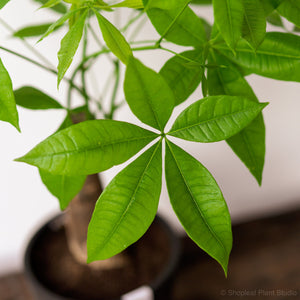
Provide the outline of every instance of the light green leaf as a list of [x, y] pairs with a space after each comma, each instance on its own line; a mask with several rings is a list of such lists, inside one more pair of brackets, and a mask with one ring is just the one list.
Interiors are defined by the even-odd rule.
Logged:
[[120, 172], [110, 183], [103, 192], [97, 202], [88, 230], [87, 249], [88, 247], [88, 262], [105, 259], [117, 254], [136, 241], [144, 234], [154, 219], [158, 206], [159, 199], [161, 191], [162, 173], [162, 160], [161, 141], [149, 149], [132, 163]]
[[18, 113], [16, 108], [16, 104], [13, 91], [12, 83], [9, 75], [3, 64], [1, 58], [0, 60], [0, 120], [8, 122], [14, 126], [18, 131], [20, 131]]
[[255, 52], [251, 48], [246, 41], [240, 40], [235, 50], [237, 55], [233, 55], [229, 49], [220, 45], [216, 45], [220, 51], [234, 62], [250, 72], [275, 79], [290, 81], [300, 81], [300, 38], [299, 36], [287, 33], [275, 32], [268, 32], [263, 42]]
[[[22, 38], [29, 37], [39, 36], [45, 33], [47, 30], [52, 24], [53, 23], [49, 23], [45, 24], [35, 25], [31, 26], [27, 26], [17, 31], [13, 34], [13, 36]], [[54, 30], [59, 28], [60, 27], [56, 27]]]
[[40, 7], [42, 8], [50, 8], [55, 6], [61, 3], [61, 0], [49, 0]]
[[74, 10], [70, 11], [69, 11], [65, 14], [59, 19], [51, 25], [48, 29], [39, 40], [38, 42], [42, 41], [45, 38], [54, 31], [61, 26], [70, 18], [75, 14], [79, 12], [82, 8]]
[[183, 59], [181, 56], [186, 57], [194, 61], [198, 61], [201, 65], [203, 62], [203, 52], [201, 48], [196, 50], [188, 51], [181, 53], [180, 52], [180, 56], [175, 56], [168, 60], [162, 68], [159, 73], [164, 77], [169, 86], [173, 91], [175, 96], [175, 106], [181, 103], [187, 99], [191, 95], [201, 82], [203, 70], [199, 65], [191, 65], [188, 60]]
[[69, 127], [56, 133], [44, 140], [23, 157], [16, 160], [18, 161], [25, 162], [54, 174], [67, 175], [84, 175], [98, 173], [119, 164], [123, 163], [139, 151], [159, 135], [132, 124], [124, 122], [111, 120], [94, 120], [83, 122]]
[[213, 96], [207, 97], [192, 104], [179, 115], [175, 121], [170, 132], [167, 134], [187, 140], [206, 143], [219, 141], [227, 139], [240, 131], [250, 123], [261, 111], [267, 104], [265, 103], [256, 103], [244, 97], [221, 95], [223, 96]]
[[188, 4], [189, 4], [190, 0], [167, 0], [169, 1], [163, 0], [149, 0], [145, 1], [142, 2], [144, 2], [145, 10], [151, 9], [154, 8], [159, 8], [164, 10], [169, 9], [178, 9], [178, 11], [182, 8]]
[[[262, 114], [259, 114], [249, 125], [237, 134], [227, 140], [227, 142], [233, 150], [246, 166], [257, 180], [260, 185], [262, 181], [262, 176], [265, 154], [265, 128]], [[226, 68], [222, 68], [208, 69], [208, 87], [210, 95], [221, 95], [242, 96], [257, 103], [258, 101], [253, 91], [250, 86], [233, 64], [231, 63], [224, 57], [214, 54], [214, 59], [210, 59], [211, 63], [226, 66]]]
[[53, 194], [59, 201], [60, 206], [61, 210], [65, 209], [73, 198], [78, 194], [82, 187], [85, 181], [86, 176], [74, 176], [58, 175], [54, 175], [43, 170], [39, 170], [42, 181], [45, 185], [51, 194]]
[[277, 7], [277, 10], [281, 16], [285, 17], [287, 20], [293, 23], [297, 26], [300, 26], [300, 4], [299, 0], [286, 0], [282, 2], [282, 4]]
[[141, 9], [144, 8], [143, 1], [141, 0], [125, 0], [121, 2], [113, 5], [109, 7], [125, 7], [137, 9]]
[[72, 62], [74, 56], [80, 43], [83, 32], [83, 29], [85, 24], [85, 20], [87, 16], [87, 10], [85, 10], [80, 17], [75, 23], [69, 30], [68, 32], [61, 41], [61, 45], [60, 49], [58, 53], [58, 61], [59, 59], [58, 68], [58, 81], [57, 79], [58, 86]]
[[260, 0], [263, 6], [265, 12], [265, 16], [267, 16], [271, 14], [282, 2], [287, 1], [285, 0]]
[[245, 13], [243, 26], [242, 31], [242, 35], [252, 46], [255, 50], [261, 44], [265, 36], [266, 30], [266, 23], [265, 12], [260, 0], [243, 0]]
[[217, 25], [219, 30], [227, 44], [231, 49], [235, 49], [236, 45], [242, 34], [242, 30], [244, 18], [244, 10], [243, 1], [239, 0], [213, 0], [214, 15], [215, 21]]
[[95, 10], [94, 11], [95, 15], [96, 14], [98, 21], [103, 37], [103, 38], [107, 45], [110, 50], [125, 64], [127, 64], [130, 57], [132, 57], [132, 52], [130, 46], [125, 39], [119, 30], [113, 25], [105, 18]]
[[183, 227], [192, 240], [201, 248], [220, 263], [223, 268], [226, 276], [229, 257], [232, 245], [232, 241], [231, 224], [229, 212], [221, 191], [213, 177], [209, 172], [202, 164], [179, 147], [168, 141], [167, 140], [165, 164], [167, 188], [172, 206]]
[[29, 86], [25, 86], [21, 88], [18, 88], [20, 89], [14, 91], [15, 98], [17, 105], [21, 106], [25, 108], [38, 110], [41, 109], [63, 109], [64, 107], [59, 103], [51, 97], [47, 95], [41, 91], [35, 88]]
[[[56, 5], [50, 7], [46, 7], [44, 8], [49, 8], [54, 11], [58, 13], [63, 14], [67, 13], [67, 8], [60, 0], [59, 3]], [[44, 5], [41, 7], [45, 7], [43, 6], [48, 2], [50, 1], [47, 0], [35, 0], [33, 1], [38, 2]]]
[[142, 122], [160, 130], [162, 132], [166, 124], [169, 119], [173, 109], [175, 100], [174, 98], [174, 94], [161, 75], [143, 65], [140, 61], [132, 57], [129, 61], [125, 76], [124, 86], [125, 98], [132, 111]]
[[206, 35], [203, 23], [201, 19], [186, 5], [188, 1], [184, 0], [178, 1], [173, 6], [169, 4], [169, 0], [156, 0], [160, 7], [165, 7], [165, 9], [159, 8], [148, 8], [146, 12], [150, 20], [155, 28], [162, 37], [176, 44], [186, 46], [191, 46], [198, 47], [203, 45], [206, 41]]
[[1, 9], [11, 0], [0, 0], [0, 9]]

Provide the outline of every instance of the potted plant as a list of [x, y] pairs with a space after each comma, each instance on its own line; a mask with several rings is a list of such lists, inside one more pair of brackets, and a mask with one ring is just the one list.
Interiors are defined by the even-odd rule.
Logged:
[[[40, 109], [54, 108], [66, 110], [67, 117], [58, 131], [43, 141], [18, 160], [38, 167], [44, 183], [53, 194], [58, 197], [62, 210], [69, 206], [66, 227], [71, 250], [77, 258], [88, 262], [101, 261], [113, 257], [137, 241], [147, 230], [155, 218], [161, 190], [163, 169], [172, 206], [185, 230], [195, 243], [221, 264], [226, 275], [232, 243], [230, 216], [222, 193], [213, 177], [203, 165], [180, 147], [180, 140], [207, 143], [225, 140], [261, 185], [265, 151], [265, 128], [261, 111], [267, 103], [260, 103], [244, 77], [252, 73], [281, 80], [298, 81], [299, 43], [300, 39], [296, 34], [281, 32], [266, 32], [266, 19], [274, 23], [274, 18], [279, 18], [278, 12], [297, 25], [298, 20], [293, 13], [299, 7], [291, 1], [257, 0], [230, 1], [212, 0], [215, 22], [211, 25], [196, 15], [193, 5], [207, 4], [212, 1], [161, 0], [87, 1], [81, 0], [49, 1], [35, 0], [42, 3], [42, 8], [58, 11], [62, 15], [55, 23], [26, 27], [14, 34], [22, 38], [42, 34], [40, 41], [60, 28], [68, 26], [67, 32], [61, 40], [57, 71], [33, 60], [31, 62], [56, 75], [58, 88], [63, 80], [69, 84], [67, 104], [62, 105], [35, 87], [27, 86], [13, 91], [11, 80], [2, 61], [0, 76], [1, 84], [0, 95], [1, 105], [0, 120], [9, 122], [19, 130], [16, 104], [27, 108]], [[102, 55], [108, 55], [114, 66], [114, 87], [109, 108], [105, 110], [98, 96], [95, 100], [88, 90], [87, 74]], [[136, 57], [136, 53], [149, 50], [157, 52], [163, 51], [173, 54], [157, 73]], [[112, 120], [120, 104], [117, 100], [117, 91], [123, 85], [126, 102], [133, 113], [144, 125], [139, 126], [123, 121]], [[128, 29], [141, 30], [140, 17], [149, 19], [160, 36], [156, 41], [132, 40], [127, 34]], [[127, 161], [139, 153], [102, 191], [96, 174]], [[175, 107], [186, 101], [201, 83], [203, 98], [190, 104], [176, 117], [172, 124], [168, 123]], [[129, 8], [133, 13], [126, 25], [119, 29], [107, 18], [122, 8]], [[69, 76], [65, 76], [79, 47], [82, 47], [82, 58]], [[77, 91], [83, 100], [83, 106], [73, 107], [72, 100], [72, 91]], [[90, 39], [95, 39], [100, 47], [94, 52], [90, 52], [88, 45]], [[3, 46], [0, 49], [29, 60], [24, 56]], [[96, 32], [90, 22], [96, 19], [101, 32]], [[173, 44], [187, 47], [183, 52], [173, 50]], [[2, 0], [0, 6], [4, 6], [10, 0]], [[80, 83], [74, 80], [80, 74]], [[87, 257], [84, 251], [87, 243]], [[97, 72], [106, 72], [100, 68]], [[85, 201], [87, 195], [91, 200]]]

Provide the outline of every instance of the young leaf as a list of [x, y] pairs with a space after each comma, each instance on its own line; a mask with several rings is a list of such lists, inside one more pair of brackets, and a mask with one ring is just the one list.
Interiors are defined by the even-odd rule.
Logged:
[[267, 32], [263, 42], [254, 53], [246, 41], [240, 40], [235, 50], [237, 55], [233, 55], [229, 49], [221, 45], [216, 45], [221, 52], [231, 60], [250, 72], [275, 79], [290, 81], [300, 81], [300, 38], [299, 36], [287, 33], [275, 32]]
[[16, 104], [25, 108], [37, 110], [44, 109], [63, 109], [64, 107], [59, 103], [51, 97], [47, 95], [41, 91], [35, 88], [29, 86], [25, 86], [21, 88], [18, 88], [20, 89], [14, 91], [15, 101], [16, 99]]
[[256, 103], [243, 97], [221, 95], [223, 96], [213, 96], [207, 97], [192, 104], [179, 115], [175, 121], [171, 130], [168, 134], [177, 137], [187, 140], [206, 143], [209, 142], [215, 142], [227, 139], [240, 131], [250, 123], [261, 111], [267, 104], [265, 103]]
[[59, 200], [60, 208], [62, 211], [67, 207], [70, 202], [78, 193], [81, 189], [85, 181], [86, 176], [74, 176], [58, 175], [54, 175], [43, 170], [39, 170], [42, 181], [50, 192]]
[[65, 14], [67, 11], [67, 7], [60, 1], [58, 2], [61, 2], [55, 5], [50, 7], [44, 6], [47, 2], [50, 2], [47, 0], [35, 0], [33, 1], [38, 2], [44, 5], [41, 7], [49, 8], [53, 11], [54, 11], [61, 14]]
[[61, 26], [70, 18], [75, 14], [81, 10], [82, 10], [82, 8], [74, 10], [70, 11], [69, 11], [65, 14], [59, 19], [51, 25], [48, 29], [39, 40], [38, 42], [42, 41], [45, 38], [54, 31]]
[[[259, 114], [250, 124], [241, 131], [227, 140], [227, 142], [240, 159], [241, 159], [259, 183], [261, 185], [265, 154], [265, 128], [262, 114]], [[214, 59], [210, 59], [211, 63], [226, 66], [226, 68], [213, 68], [208, 69], [208, 89], [210, 95], [221, 95], [242, 96], [257, 103], [258, 101], [253, 91], [250, 86], [233, 64], [231, 63], [225, 58], [219, 55], [214, 54]]]
[[127, 64], [129, 59], [132, 55], [132, 53], [131, 49], [129, 45], [119, 30], [100, 14], [99, 14], [97, 10], [94, 10], [95, 15], [96, 14], [98, 21], [103, 37], [103, 38], [107, 45], [110, 50], [125, 64]]
[[69, 127], [56, 133], [44, 140], [23, 157], [16, 160], [18, 161], [25, 162], [54, 174], [67, 175], [84, 175], [98, 173], [119, 164], [123, 163], [139, 151], [150, 142], [158, 136], [154, 133], [132, 124], [119, 121], [107, 120], [93, 120], [83, 122]]
[[161, 140], [139, 157], [132, 163], [120, 172], [110, 183], [103, 192], [97, 202], [88, 230], [87, 249], [88, 247], [88, 262], [105, 259], [117, 254], [136, 241], [144, 234], [154, 219], [158, 206], [159, 199], [161, 191], [162, 173], [162, 163]]
[[220, 263], [224, 270], [225, 274], [227, 274], [228, 261], [232, 245], [232, 241], [231, 224], [229, 212], [221, 191], [213, 177], [209, 172], [202, 164], [179, 147], [168, 141], [167, 142], [165, 160], [166, 179], [168, 191], [171, 203], [174, 210], [185, 230], [192, 240], [201, 248]]
[[11, 0], [0, 0], [0, 9], [1, 9]]
[[[47, 30], [52, 24], [53, 23], [47, 23], [45, 24], [35, 25], [31, 26], [27, 26], [17, 31], [12, 35], [15, 37], [19, 37], [23, 38], [30, 37], [39, 36], [45, 33]], [[60, 27], [56, 27], [54, 30], [58, 29]]]
[[194, 91], [197, 88], [201, 81], [203, 72], [201, 67], [196, 65], [195, 66], [189, 65], [189, 61], [181, 57], [184, 57], [199, 62], [199, 64], [203, 63], [203, 54], [202, 49], [196, 49], [198, 50], [187, 51], [180, 54], [180, 56], [175, 56], [168, 60], [162, 68], [159, 73], [164, 77], [169, 86], [173, 91], [175, 96], [175, 105], [179, 104], [186, 100]]
[[278, 6], [277, 10], [281, 16], [285, 17], [287, 20], [293, 23], [297, 26], [300, 26], [300, 4], [299, 0], [284, 0], [281, 5]]
[[12, 83], [9, 75], [3, 64], [1, 58], [0, 61], [0, 84], [1, 82], [0, 89], [0, 120], [8, 122], [13, 125], [16, 129], [20, 131], [18, 113], [16, 108], [16, 104], [13, 92]]
[[219, 30], [227, 44], [231, 49], [235, 49], [235, 47], [242, 34], [242, 30], [244, 18], [244, 10], [243, 1], [239, 0], [213, 0], [213, 5], [215, 22], [217, 25]]
[[[185, 0], [175, 1], [175, 5], [170, 5], [170, 0], [156, 0], [154, 8], [152, 3], [152, 8], [149, 4], [146, 12], [151, 22], [160, 35], [167, 40], [179, 45], [187, 46], [191, 46], [198, 47], [203, 45], [206, 41], [206, 35], [203, 23], [201, 19], [187, 6], [187, 1]], [[162, 7], [157, 9], [157, 6]], [[166, 9], [162, 9], [163, 6]]]
[[242, 35], [252, 46], [255, 50], [261, 44], [265, 36], [266, 30], [266, 23], [265, 12], [260, 0], [243, 0], [245, 13], [243, 26], [242, 31]]
[[125, 98], [132, 111], [142, 122], [162, 131], [168, 121], [174, 107], [174, 95], [172, 91], [161, 75], [143, 65], [141, 62], [133, 57], [130, 58], [126, 71], [124, 85]]
[[83, 30], [88, 10], [85, 10], [80, 17], [64, 37], [61, 42], [61, 46], [58, 55], [59, 64], [58, 65], [58, 78], [57, 82], [59, 87], [60, 83], [71, 63], [78, 47], [83, 33]]

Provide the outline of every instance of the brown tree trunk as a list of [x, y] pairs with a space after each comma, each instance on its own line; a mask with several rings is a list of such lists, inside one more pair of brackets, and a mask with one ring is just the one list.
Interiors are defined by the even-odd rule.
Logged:
[[[76, 261], [82, 264], [86, 264], [87, 256], [87, 236], [88, 226], [97, 201], [103, 189], [102, 188], [98, 174], [94, 174], [92, 175], [88, 175], [86, 180], [82, 189], [78, 194], [71, 202], [66, 212], [65, 227], [69, 249]], [[115, 268], [122, 267], [126, 262], [124, 255], [119, 255], [104, 261], [94, 262], [90, 264], [91, 267], [97, 269]]]

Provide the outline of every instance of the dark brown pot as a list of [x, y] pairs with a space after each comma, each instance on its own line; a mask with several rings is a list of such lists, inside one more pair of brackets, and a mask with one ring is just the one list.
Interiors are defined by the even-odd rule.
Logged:
[[76, 262], [68, 250], [63, 223], [64, 215], [59, 215], [45, 224], [33, 237], [28, 246], [25, 255], [25, 271], [37, 300], [83, 300], [121, 299], [123, 295], [142, 286], [147, 286], [151, 288], [156, 298], [154, 299], [169, 299], [170, 284], [178, 261], [179, 253], [179, 243], [177, 237], [164, 220], [157, 216], [147, 232], [140, 240], [125, 250], [130, 262], [127, 266], [120, 269], [108, 270], [99, 272]]

